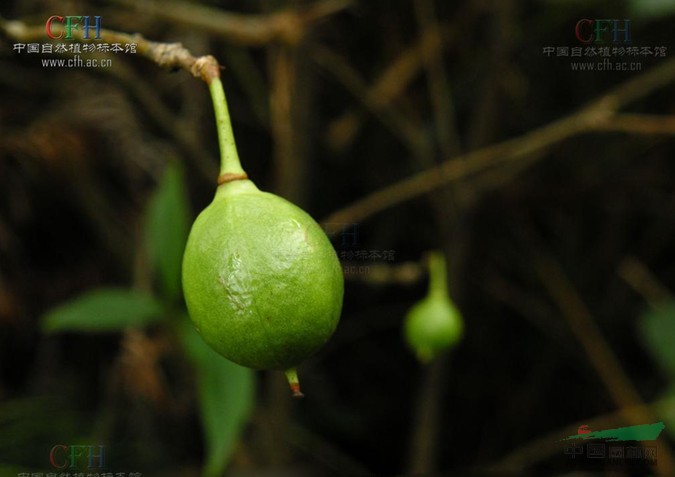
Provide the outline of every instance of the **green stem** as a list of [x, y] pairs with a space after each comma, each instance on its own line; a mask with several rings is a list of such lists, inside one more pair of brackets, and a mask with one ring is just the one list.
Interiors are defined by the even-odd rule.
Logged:
[[245, 174], [241, 165], [236, 146], [225, 94], [221, 80], [217, 77], [212, 79], [209, 85], [209, 90], [212, 98], [216, 119], [221, 159], [220, 174]]
[[449, 296], [448, 289], [446, 263], [445, 258], [442, 252], [434, 251], [429, 254], [428, 262], [429, 266], [429, 295], [434, 296], [445, 297]]

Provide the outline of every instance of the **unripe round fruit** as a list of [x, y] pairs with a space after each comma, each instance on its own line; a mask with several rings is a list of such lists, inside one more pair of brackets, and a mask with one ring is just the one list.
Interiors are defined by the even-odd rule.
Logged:
[[404, 326], [405, 337], [408, 344], [416, 353], [419, 360], [425, 363], [429, 362], [440, 352], [455, 345], [461, 338], [463, 334], [463, 323], [461, 314], [450, 298], [448, 291], [444, 256], [438, 252], [432, 252], [429, 256], [429, 288], [427, 296], [412, 307], [406, 316]]
[[183, 287], [189, 314], [197, 329], [205, 341], [220, 354], [231, 361], [250, 368], [286, 370], [295, 366], [318, 350], [334, 332], [340, 316], [343, 294], [343, 274], [338, 258], [324, 231], [307, 213], [281, 197], [260, 191], [250, 180], [234, 180], [220, 186], [212, 203], [198, 216], [189, 235], [183, 262]]
[[429, 362], [441, 351], [454, 345], [461, 339], [463, 332], [463, 326], [461, 316], [456, 307], [446, 298], [429, 296], [414, 305], [407, 315], [405, 323], [405, 334], [408, 343], [422, 362]]

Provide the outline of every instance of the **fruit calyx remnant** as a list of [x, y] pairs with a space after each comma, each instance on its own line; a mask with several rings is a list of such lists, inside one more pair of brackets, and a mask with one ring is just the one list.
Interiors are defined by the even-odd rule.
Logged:
[[300, 385], [296, 369], [292, 368], [285, 371], [286, 376], [290, 386], [291, 390], [293, 393], [293, 397], [297, 399], [303, 398], [304, 396], [300, 389]]

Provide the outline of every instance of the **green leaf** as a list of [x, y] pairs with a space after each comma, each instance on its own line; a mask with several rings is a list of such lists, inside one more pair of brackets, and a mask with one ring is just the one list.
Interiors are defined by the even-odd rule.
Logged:
[[168, 165], [160, 183], [150, 200], [147, 213], [146, 224], [146, 242], [148, 249], [148, 253], [153, 270], [157, 274], [162, 291], [165, 297], [171, 300], [176, 300], [181, 295], [181, 268], [183, 254], [189, 230], [190, 216], [182, 172], [178, 164], [174, 162]]
[[136, 327], [143, 326], [161, 319], [163, 313], [161, 305], [152, 297], [137, 291], [126, 289], [111, 289], [92, 290], [72, 300], [49, 311], [42, 319], [42, 329], [47, 332], [75, 331], [92, 332], [105, 332], [122, 330], [127, 327]]
[[206, 446], [206, 457], [203, 472], [203, 477], [216, 477], [222, 475], [230, 459], [236, 444], [251, 413], [255, 394], [254, 372], [231, 362], [220, 356], [207, 345], [186, 319], [180, 335], [186, 352], [193, 362], [196, 369], [200, 411]]
[[675, 380], [675, 302], [668, 302], [659, 307], [644, 314], [640, 323], [642, 334], [648, 349], [657, 360], [663, 368], [669, 375], [672, 380]]

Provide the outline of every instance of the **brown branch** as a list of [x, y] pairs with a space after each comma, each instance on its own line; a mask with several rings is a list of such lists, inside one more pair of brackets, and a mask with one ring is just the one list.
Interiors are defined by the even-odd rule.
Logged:
[[512, 61], [516, 47], [519, 29], [518, 22], [518, 0], [489, 0], [486, 4], [489, 11], [491, 27], [489, 37], [489, 53], [482, 62], [486, 65], [481, 76], [480, 83], [477, 87], [477, 98], [472, 108], [468, 121], [469, 125], [466, 134], [465, 143], [468, 150], [476, 149], [490, 143], [494, 138], [499, 128], [499, 120], [504, 99], [509, 97], [513, 100], [525, 101], [523, 89], [518, 83], [518, 64]]
[[558, 263], [551, 257], [547, 255], [535, 256], [534, 267], [539, 278], [569, 323], [571, 329], [588, 355], [589, 360], [597, 371], [614, 401], [621, 407], [632, 406], [640, 404], [640, 399], [636, 391], [623, 371], [618, 359], [611, 349], [586, 305]]
[[309, 24], [321, 21], [348, 8], [354, 3], [353, 0], [324, 0], [311, 5], [304, 11], [299, 12], [300, 17], [305, 24]]
[[[111, 43], [128, 43], [137, 45], [137, 53], [149, 59], [163, 68], [172, 69], [184, 69], [196, 77], [200, 78], [208, 84], [212, 79], [220, 76], [220, 67], [216, 59], [210, 55], [195, 57], [179, 43], [164, 43], [149, 41], [139, 34], [133, 35], [105, 29], [100, 29], [100, 38], [104, 41]], [[0, 30], [11, 39], [21, 42], [26, 42], [44, 39], [45, 31], [43, 26], [37, 27], [28, 26], [19, 21], [10, 21], [0, 18]], [[72, 30], [73, 39], [84, 40], [84, 30]], [[53, 24], [52, 32], [57, 33], [64, 30], [61, 24]]]
[[460, 153], [460, 142], [455, 119], [455, 107], [443, 59], [442, 29], [437, 19], [433, 0], [419, 0], [413, 3], [419, 29], [432, 39], [428, 45], [424, 44], [420, 51], [426, 73], [428, 89], [433, 110], [434, 122], [439, 144], [444, 157], [451, 157]]
[[140, 12], [168, 21], [211, 33], [241, 44], [260, 46], [275, 42], [297, 44], [310, 26], [327, 17], [343, 10], [352, 4], [351, 0], [326, 0], [302, 9], [290, 9], [267, 14], [244, 14], [230, 12], [190, 2], [170, 1], [153, 1], [115, 0], [117, 4], [133, 8]]
[[643, 262], [634, 257], [626, 257], [620, 264], [618, 270], [619, 276], [638, 293], [639, 293], [652, 308], [657, 309], [665, 303], [673, 301], [673, 294], [657, 278], [646, 266]]
[[408, 452], [408, 475], [433, 475], [435, 471], [438, 448], [438, 436], [441, 426], [441, 418], [444, 417], [443, 394], [445, 390], [447, 381], [447, 371], [450, 361], [449, 355], [444, 353], [420, 371], [420, 380], [417, 389], [413, 420], [414, 424], [412, 429]]
[[385, 209], [433, 191], [438, 188], [510, 160], [518, 159], [578, 133], [583, 127], [576, 117], [572, 117], [558, 121], [517, 138], [464, 154], [381, 189], [326, 217], [321, 223], [352, 223], [359, 222]]
[[[443, 28], [440, 35], [435, 31], [425, 31], [416, 43], [403, 51], [380, 75], [371, 86], [363, 88], [363, 96], [358, 96], [369, 111], [384, 111], [390, 108], [390, 103], [399, 96], [417, 75], [421, 72], [423, 64], [421, 51], [426, 51], [432, 55], [441, 49], [440, 37], [447, 43], [455, 31], [448, 28]], [[329, 125], [327, 135], [327, 141], [332, 148], [339, 149], [346, 147], [352, 142], [364, 120], [364, 115], [362, 111], [357, 109], [349, 109]]]
[[381, 189], [335, 212], [325, 219], [323, 223], [352, 223], [359, 222], [388, 208], [430, 192], [440, 187], [502, 164], [521, 159], [532, 153], [541, 151], [564, 140], [583, 133], [596, 132], [607, 126], [616, 115], [618, 109], [672, 82], [675, 78], [675, 58], [618, 86], [575, 113], [523, 135], [494, 145], [452, 158], [436, 166]]
[[636, 114], [620, 114], [604, 120], [593, 127], [595, 131], [618, 132], [622, 132], [636, 134], [670, 135], [675, 134], [675, 116]]
[[[423, 30], [415, 43], [405, 49], [389, 64], [366, 90], [364, 98], [356, 97], [370, 109], [369, 105], [375, 106], [377, 110], [385, 111], [391, 107], [391, 103], [401, 95], [422, 70], [427, 56], [431, 57], [438, 56], [445, 45], [454, 44], [460, 30], [457, 25], [471, 24], [477, 15], [482, 14], [483, 7], [472, 4], [468, 4], [459, 11], [452, 25], [436, 23], [435, 28]], [[365, 121], [364, 111], [356, 108], [350, 108], [330, 124], [326, 135], [329, 146], [335, 149], [342, 149], [349, 146]]]
[[376, 96], [369, 92], [367, 84], [345, 59], [326, 47], [314, 47], [312, 53], [312, 59], [325, 70], [331, 73], [349, 92], [362, 101], [363, 105], [405, 144], [413, 155], [423, 155], [428, 148], [427, 142], [419, 126], [402, 113], [390, 106], [384, 108]]
[[261, 127], [268, 130], [271, 128], [270, 120], [269, 101], [269, 88], [267, 79], [253, 58], [254, 50], [244, 47], [231, 47], [222, 49], [223, 61], [227, 66], [228, 75], [231, 74], [236, 77], [237, 81], [247, 98], [247, 103], [258, 121]]
[[271, 81], [269, 100], [270, 121], [274, 147], [275, 187], [275, 192], [292, 202], [297, 203], [301, 194], [301, 181], [303, 177], [302, 159], [299, 154], [296, 142], [294, 99], [294, 86], [298, 72], [295, 49], [286, 45], [281, 45], [276, 47], [271, 47], [269, 54], [269, 69]]
[[[425, 275], [425, 266], [418, 261], [408, 261], [395, 264], [376, 263], [349, 261], [342, 261], [345, 279], [350, 281], [366, 283], [373, 285], [392, 285], [409, 286], [419, 282]], [[354, 273], [349, 272], [353, 269], [358, 271]]]

